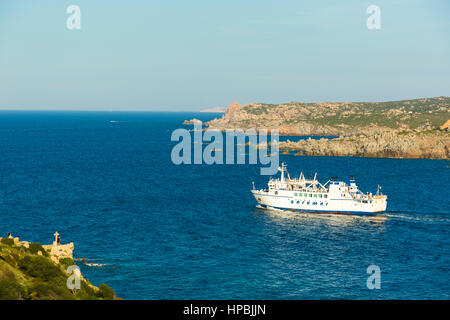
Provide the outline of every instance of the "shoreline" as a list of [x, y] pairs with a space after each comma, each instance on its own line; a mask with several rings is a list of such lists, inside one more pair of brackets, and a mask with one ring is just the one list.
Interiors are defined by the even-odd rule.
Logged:
[[354, 156], [376, 158], [422, 159], [433, 159], [450, 160], [450, 133], [444, 132], [420, 133], [417, 134], [411, 133], [403, 135], [393, 132], [370, 136], [357, 137], [353, 136], [329, 139], [327, 138], [302, 140], [295, 142], [289, 140], [279, 143], [279, 147], [280, 151], [290, 152], [292, 151], [297, 152], [293, 155], [318, 156]]

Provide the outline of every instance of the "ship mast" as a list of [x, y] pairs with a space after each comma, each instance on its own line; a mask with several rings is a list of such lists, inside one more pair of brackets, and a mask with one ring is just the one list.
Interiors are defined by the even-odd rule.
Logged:
[[281, 169], [280, 167], [279, 169], [281, 173], [281, 178], [280, 182], [283, 183], [285, 183], [285, 178], [284, 173], [286, 170], [287, 165], [283, 162], [282, 163]]

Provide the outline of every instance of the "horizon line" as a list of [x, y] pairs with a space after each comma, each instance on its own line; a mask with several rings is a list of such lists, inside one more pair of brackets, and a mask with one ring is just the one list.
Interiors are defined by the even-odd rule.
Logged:
[[[42, 108], [24, 107], [13, 108], [7, 107], [0, 107], [0, 111], [66, 111], [70, 112], [83, 111], [99, 112], [97, 111], [111, 112], [176, 112], [221, 113], [225, 113], [225, 111], [204, 111], [206, 110], [220, 107], [226, 109], [227, 107], [218, 106], [216, 107], [207, 107], [200, 110], [177, 110], [172, 109], [164, 110], [158, 109], [152, 110], [151, 107], [142, 107], [138, 109], [134, 108], [135, 109], [126, 109], [123, 107], [118, 107], [116, 109], [109, 107], [92, 107], [95, 109], [88, 109], [88, 107], [80, 107], [80, 109], [74, 107], [66, 108], [50, 108], [46, 107]], [[427, 97], [422, 97], [403, 99], [390, 100], [356, 101], [345, 100], [325, 101], [324, 100], [318, 101], [292, 101], [279, 103], [259, 102], [245, 103], [241, 105], [254, 104], [275, 104], [277, 105], [295, 103], [303, 103], [307, 104], [314, 103], [378, 103], [395, 102], [426, 99], [445, 98], [450, 98], [450, 96], [442, 95], [437, 96]]]
[[59, 111], [68, 112], [156, 112], [179, 113], [184, 113], [182, 112], [189, 113], [226, 113], [224, 112], [207, 112], [200, 110], [161, 110], [139, 109], [40, 109], [28, 108], [6, 109], [0, 108], [0, 112], [5, 111], [48, 111], [61, 112]]

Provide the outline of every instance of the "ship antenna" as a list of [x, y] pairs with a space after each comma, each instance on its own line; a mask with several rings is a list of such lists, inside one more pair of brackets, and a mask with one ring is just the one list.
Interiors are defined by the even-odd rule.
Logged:
[[350, 181], [349, 166], [350, 166], [349, 161], [349, 154], [347, 154], [347, 185], [350, 185]]

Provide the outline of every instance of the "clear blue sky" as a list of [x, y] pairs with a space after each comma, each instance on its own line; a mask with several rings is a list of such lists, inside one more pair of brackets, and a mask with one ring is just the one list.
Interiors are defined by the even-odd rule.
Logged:
[[[103, 109], [194, 110], [227, 105], [235, 100], [242, 104], [253, 102], [276, 103], [294, 101], [377, 101], [450, 95], [450, 0], [345, 0], [292, 1], [280, 0], [203, 0], [116, 1], [112, 0], [0, 0], [0, 109]], [[71, 3], [81, 7], [81, 30], [67, 30], [66, 25], [66, 9]], [[366, 26], [366, 8], [373, 3], [381, 8], [381, 30], [369, 30]]]

